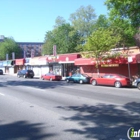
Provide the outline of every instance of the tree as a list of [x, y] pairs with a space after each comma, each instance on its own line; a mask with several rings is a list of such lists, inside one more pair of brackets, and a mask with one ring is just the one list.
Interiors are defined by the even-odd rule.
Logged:
[[134, 37], [136, 32], [136, 28], [132, 26], [132, 25], [128, 19], [121, 19], [117, 18], [113, 19], [112, 18], [108, 18], [104, 15], [100, 15], [97, 20], [96, 23], [92, 26], [92, 30], [93, 32], [99, 29], [99, 28], [103, 28], [107, 29], [108, 28], [112, 28], [116, 29], [116, 27], [118, 31], [121, 35], [121, 39], [117, 46], [118, 47], [127, 47], [135, 45], [135, 41]]
[[136, 34], [136, 28], [132, 26], [130, 22], [129, 21], [125, 19], [121, 20], [120, 19], [116, 19], [112, 21], [111, 26], [112, 28], [117, 29], [121, 36], [121, 39], [117, 46], [118, 47], [127, 47], [135, 45], [134, 35]]
[[0, 58], [1, 60], [5, 60], [6, 58], [6, 54], [9, 54], [9, 59], [12, 59], [12, 52], [15, 52], [15, 56], [16, 58], [20, 58], [22, 54], [22, 50], [20, 48], [14, 40], [15, 39], [10, 38], [6, 38], [6, 40], [5, 38], [3, 42], [0, 42]]
[[43, 47], [43, 54], [52, 54], [53, 50], [53, 45], [56, 45], [57, 47], [57, 52], [58, 54], [67, 53], [72, 53], [77, 51], [76, 48], [79, 43], [80, 39], [80, 37], [78, 33], [70, 24], [66, 23], [67, 24], [61, 24], [63, 25], [56, 27], [58, 28], [54, 28], [54, 30], [46, 33], [45, 42], [44, 46]]
[[64, 24], [66, 24], [66, 20], [62, 17], [60, 16], [58, 16], [55, 21], [55, 25], [54, 28], [56, 28]]
[[110, 27], [111, 23], [111, 21], [104, 15], [100, 15], [96, 21], [95, 24], [92, 25], [92, 32], [97, 30], [99, 28], [106, 28]]
[[53, 31], [48, 31], [47, 33], [46, 31], [45, 39], [44, 43], [45, 42], [43, 45], [42, 50], [42, 54], [45, 55], [45, 54], [50, 55], [53, 53], [53, 45], [55, 45], [56, 41], [55, 40]]
[[71, 24], [66, 23], [68, 24], [63, 24], [63, 25], [58, 27], [55, 31], [54, 29], [55, 35], [56, 43], [58, 47], [57, 46], [59, 53], [72, 53], [76, 51], [75, 47], [80, 43], [78, 43], [79, 41], [79, 35], [77, 31], [71, 26], [69, 25]]
[[70, 19], [71, 22], [75, 29], [79, 32], [81, 36], [88, 37], [91, 33], [91, 28], [94, 23], [95, 23], [96, 15], [94, 12], [94, 10], [91, 5], [90, 5], [86, 7], [82, 6], [74, 13], [71, 14], [69, 19]]
[[[87, 38], [87, 42], [84, 47], [84, 51], [89, 51], [94, 58], [95, 58], [96, 62], [97, 73], [99, 74], [99, 70], [98, 66], [100, 62], [100, 60], [105, 53], [111, 49], [117, 46], [115, 45], [120, 41], [121, 37], [120, 34], [118, 34], [117, 30], [110, 28], [106, 29], [102, 28], [99, 28], [99, 29], [92, 33], [92, 35]], [[92, 57], [90, 56], [88, 55], [88, 57]]]
[[140, 25], [140, 1], [138, 0], [106, 0], [106, 2], [105, 3], [110, 11], [110, 17], [113, 19], [119, 18], [120, 19], [126, 19], [130, 20], [131, 24], [135, 27], [139, 27]]

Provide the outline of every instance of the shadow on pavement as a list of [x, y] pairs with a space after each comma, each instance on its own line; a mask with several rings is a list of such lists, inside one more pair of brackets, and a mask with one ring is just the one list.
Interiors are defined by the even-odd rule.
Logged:
[[98, 140], [128, 140], [127, 136], [127, 132], [130, 127], [133, 127], [137, 132], [140, 128], [140, 103], [132, 102], [131, 102], [124, 105], [123, 108], [113, 105], [100, 104], [93, 106], [86, 105], [80, 106], [68, 106], [64, 107], [60, 106], [56, 108], [63, 109], [69, 111], [75, 111], [75, 115], [70, 117], [63, 117], [62, 119], [66, 121], [73, 121], [79, 124], [83, 129], [78, 129], [72, 128], [74, 129], [68, 129], [64, 131], [68, 132], [72, 132], [70, 133], [75, 134], [83, 135], [85, 138], [86, 139], [90, 138], [95, 138]]
[[[15, 76], [11, 76], [14, 77], [14, 81], [13, 79], [9, 80], [9, 77], [6, 77], [5, 76], [1, 77], [1, 81], [3, 79], [5, 79], [5, 82], [4, 80], [1, 82], [0, 83], [0, 87], [6, 87], [7, 85], [14, 86], [29, 86], [38, 88], [43, 89], [51, 88], [50, 89], [56, 88], [60, 86], [72, 86], [70, 85], [76, 86], [80, 86], [82, 85], [78, 83], [69, 82], [71, 83], [65, 83], [67, 82], [63, 80], [61, 81], [55, 81], [41, 80], [40, 78], [36, 77], [32, 78], [34, 79], [30, 78], [25, 78], [27, 79], [22, 78], [18, 78]], [[129, 87], [121, 87], [125, 89], [126, 88], [131, 90], [132, 89], [136, 89], [136, 87], [131, 86]], [[83, 85], [91, 85], [89, 86], [93, 87], [91, 84], [87, 83], [87, 84], [86, 83], [82, 84]], [[111, 87], [115, 89], [115, 87], [111, 86], [101, 86], [102, 87]], [[97, 86], [101, 87], [99, 86], [101, 85], [97, 85]]]
[[66, 81], [51, 81], [43, 80], [36, 78], [38, 79], [33, 78], [35, 79], [26, 78], [28, 79], [15, 78], [15, 80], [8, 80], [4, 82], [5, 81], [1, 82], [0, 83], [0, 87], [5, 87], [9, 85], [12, 86], [27, 86], [39, 88], [44, 89], [49, 88], [53, 89], [51, 88], [55, 88], [59, 86], [68, 86], [72, 85], [76, 86], [81, 84], [75, 83], [66, 83]]
[[39, 123], [31, 124], [26, 121], [17, 121], [17, 122], [6, 124], [4, 124], [0, 125], [0, 139], [3, 140], [21, 140], [19, 139], [26, 140], [45, 140], [50, 138], [51, 137], [55, 136], [57, 134], [49, 134], [45, 133], [47, 134], [42, 134], [41, 131], [43, 128], [43, 124]]

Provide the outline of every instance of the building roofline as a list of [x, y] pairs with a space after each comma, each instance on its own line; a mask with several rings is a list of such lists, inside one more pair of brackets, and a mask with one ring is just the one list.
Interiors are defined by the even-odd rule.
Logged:
[[31, 43], [44, 44], [44, 42], [15, 42], [17, 43], [21, 43], [26, 44]]

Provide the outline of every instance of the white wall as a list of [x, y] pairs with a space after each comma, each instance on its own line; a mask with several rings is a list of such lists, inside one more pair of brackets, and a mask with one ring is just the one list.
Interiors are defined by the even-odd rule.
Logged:
[[35, 76], [37, 76], [42, 77], [40, 76], [49, 72], [49, 67], [47, 66], [33, 66], [32, 69], [34, 72]]
[[10, 74], [14, 74], [14, 67], [9, 67], [9, 72]]
[[49, 67], [47, 66], [42, 66], [41, 69], [41, 75], [48, 73], [49, 73]]

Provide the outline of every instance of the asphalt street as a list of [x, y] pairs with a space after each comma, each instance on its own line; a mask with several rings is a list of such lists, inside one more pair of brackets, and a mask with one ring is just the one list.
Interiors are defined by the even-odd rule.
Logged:
[[32, 79], [17, 78], [16, 76], [4, 75], [0, 75], [0, 140], [69, 140], [73, 139], [74, 140], [127, 140], [127, 131], [130, 127], [134, 127], [136, 130], [140, 129], [140, 91], [136, 88], [120, 88], [101, 86], [93, 86], [89, 84], [83, 84], [67, 83], [64, 81], [44, 81], [40, 79], [36, 78]]

